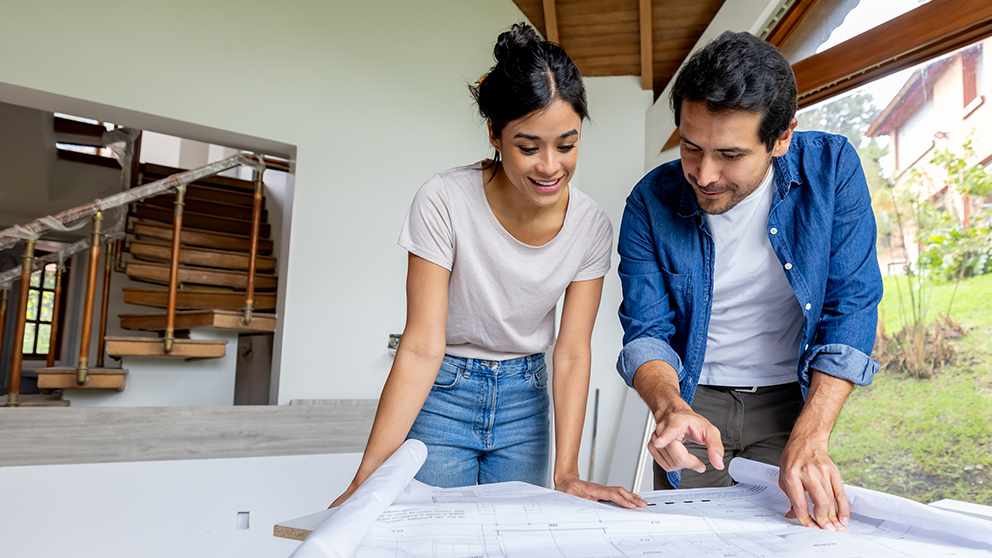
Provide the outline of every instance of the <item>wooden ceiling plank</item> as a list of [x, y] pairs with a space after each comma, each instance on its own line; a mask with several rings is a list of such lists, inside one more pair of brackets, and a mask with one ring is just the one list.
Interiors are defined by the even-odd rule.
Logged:
[[724, 0], [718, 0], [686, 2], [682, 0], [675, 2], [656, 1], [657, 9], [655, 13], [655, 23], [669, 23], [674, 25], [675, 21], [680, 24], [694, 22], [709, 22], [722, 5]]
[[662, 151], [665, 151], [678, 146], [680, 142], [679, 130], [677, 128], [663, 146]]
[[593, 18], [597, 18], [604, 14], [624, 11], [633, 11], [636, 16], [638, 9], [637, 0], [596, 0], [592, 2], [582, 2], [574, 0], [562, 0], [561, 4], [559, 8], [563, 13], [567, 11], [572, 14], [584, 14]]
[[652, 4], [651, 0], [640, 0], [639, 4], [640, 12], [640, 47], [641, 69], [641, 82], [642, 90], [653, 90], [653, 57], [652, 8]]
[[598, 24], [619, 23], [628, 22], [638, 24], [639, 20], [639, 11], [635, 5], [632, 9], [612, 11], [600, 14], [594, 14], [578, 13], [568, 10], [567, 4], [559, 4], [557, 7], [557, 15], [559, 26], [563, 29], [567, 27], [578, 27], [593, 26]]
[[609, 35], [605, 37], [591, 36], [581, 36], [577, 37], [567, 34], [563, 34], [561, 38], [568, 46], [567, 50], [570, 55], [577, 49], [588, 48], [597, 48], [602, 50], [605, 45], [626, 52], [631, 49], [634, 51], [639, 51], [639, 35], [636, 31], [631, 33], [622, 33]]
[[586, 58], [582, 60], [583, 64], [580, 70], [584, 73], [583, 68], [602, 68], [614, 64], [623, 65], [634, 69], [634, 71], [626, 75], [635, 75], [639, 69], [640, 65], [639, 55], [635, 53], [631, 55], [606, 55]]
[[554, 43], [558, 43], [559, 39], [555, 0], [543, 0], [543, 8], [545, 23], [545, 37], [547, 41]]
[[577, 37], [601, 37], [605, 35], [620, 35], [629, 34], [634, 36], [632, 43], [637, 44], [639, 41], [639, 24], [636, 20], [631, 22], [603, 24], [580, 26], [571, 26], [564, 28], [562, 35], [570, 38]]
[[599, 58], [606, 56], [621, 56], [640, 57], [640, 52], [639, 48], [636, 44], [626, 45], [621, 45], [608, 49], [604, 49], [602, 45], [587, 45], [579, 47], [569, 43], [568, 53], [571, 58], [576, 61], [586, 61]]
[[543, 10], [543, 0], [513, 0], [521, 11], [525, 15], [527, 20], [538, 30], [543, 29], [545, 25]]

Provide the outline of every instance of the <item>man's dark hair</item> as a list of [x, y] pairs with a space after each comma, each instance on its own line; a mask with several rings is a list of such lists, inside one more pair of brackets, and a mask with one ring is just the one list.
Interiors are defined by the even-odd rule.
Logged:
[[770, 152], [773, 148], [776, 140], [786, 131], [797, 110], [797, 86], [790, 64], [776, 47], [746, 32], [735, 33], [728, 30], [692, 56], [677, 76], [670, 98], [676, 125], [680, 125], [681, 107], [683, 102], [705, 102], [709, 111], [716, 114], [734, 111], [742, 111], [762, 115], [757, 134]]

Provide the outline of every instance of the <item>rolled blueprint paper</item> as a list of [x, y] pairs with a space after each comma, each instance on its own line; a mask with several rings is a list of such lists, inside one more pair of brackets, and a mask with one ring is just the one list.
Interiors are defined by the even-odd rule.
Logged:
[[410, 439], [405, 442], [363, 483], [361, 487], [318, 527], [289, 558], [350, 558], [355, 552], [360, 542], [378, 517], [412, 481], [427, 457], [427, 448], [421, 441]]

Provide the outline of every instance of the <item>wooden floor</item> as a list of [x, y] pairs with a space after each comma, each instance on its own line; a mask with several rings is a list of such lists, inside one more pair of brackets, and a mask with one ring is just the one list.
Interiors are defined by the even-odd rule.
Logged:
[[8, 466], [175, 460], [362, 452], [367, 441], [376, 407], [376, 400], [335, 400], [332, 404], [277, 406], [178, 407], [79, 407], [57, 408], [0, 408], [0, 467]]

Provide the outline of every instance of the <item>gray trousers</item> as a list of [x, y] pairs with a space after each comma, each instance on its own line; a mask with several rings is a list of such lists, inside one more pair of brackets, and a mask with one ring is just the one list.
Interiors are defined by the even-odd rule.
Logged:
[[[777, 466], [803, 404], [802, 392], [797, 382], [774, 386], [760, 387], [753, 393], [730, 387], [701, 386], [697, 388], [691, 408], [719, 429], [724, 449], [724, 470], [715, 470], [709, 462], [705, 446], [691, 442], [685, 442], [687, 450], [706, 464], [706, 472], [698, 473], [690, 469], [682, 469], [681, 488], [696, 488], [730, 486], [734, 484], [726, 468], [734, 457], [741, 457]], [[663, 469], [655, 461], [654, 466], [654, 489], [673, 489]]]

